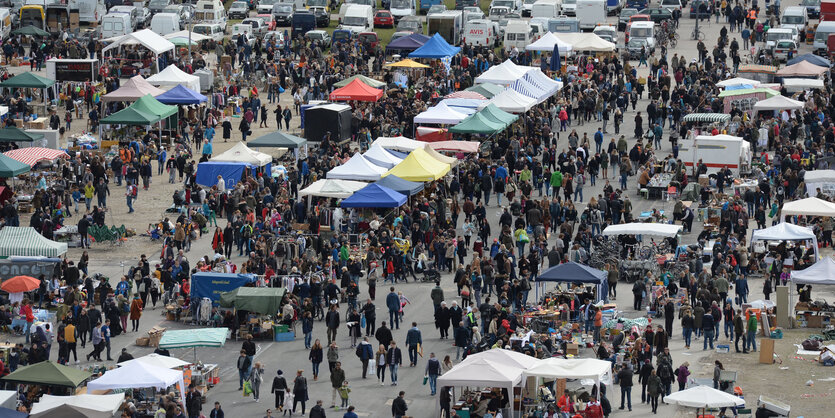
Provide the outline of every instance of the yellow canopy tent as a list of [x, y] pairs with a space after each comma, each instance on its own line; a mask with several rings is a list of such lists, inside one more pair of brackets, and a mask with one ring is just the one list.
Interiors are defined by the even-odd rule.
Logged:
[[427, 65], [422, 64], [410, 59], [403, 59], [403, 60], [388, 64], [385, 65], [385, 67], [392, 67], [413, 68], [431, 68]]
[[418, 148], [410, 153], [403, 161], [382, 176], [394, 175], [405, 180], [419, 182], [433, 181], [441, 178], [450, 171], [450, 164], [441, 162], [428, 154], [424, 148]]
[[460, 161], [456, 158], [447, 156], [437, 151], [428, 144], [427, 144], [424, 149], [428, 154], [437, 160], [443, 163], [450, 164], [454, 168]]

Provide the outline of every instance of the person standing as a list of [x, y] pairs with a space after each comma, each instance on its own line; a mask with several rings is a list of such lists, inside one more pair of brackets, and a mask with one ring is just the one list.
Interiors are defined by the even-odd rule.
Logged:
[[399, 329], [399, 313], [401, 309], [400, 299], [398, 295], [395, 291], [394, 287], [390, 287], [390, 292], [386, 298], [386, 305], [389, 311], [390, 322], [395, 329]]
[[[297, 375], [294, 380], [293, 393], [293, 406], [292, 413], [296, 412], [297, 403], [301, 403], [301, 412], [304, 416], [306, 407], [305, 406], [306, 402], [308, 399], [308, 390], [307, 381], [303, 374], [303, 370], [299, 369], [301, 370], [297, 370]], [[318, 401], [317, 405], [320, 405], [320, 401]], [[318, 344], [318, 339], [316, 343]]]
[[245, 350], [241, 350], [240, 355], [237, 361], [237, 367], [239, 374], [239, 386], [238, 390], [243, 390], [243, 381], [249, 377], [249, 372], [251, 364], [251, 360], [247, 355]]
[[138, 293], [135, 293], [132, 301], [130, 305], [130, 317], [132, 329], [133, 332], [138, 332], [139, 328], [139, 320], [141, 317], [143, 309], [143, 304]]
[[390, 378], [392, 382], [391, 386], [396, 386], [398, 378], [397, 373], [398, 368], [402, 363], [402, 353], [399, 347], [397, 347], [395, 341], [391, 341], [388, 350], [386, 354], [386, 363], [389, 367], [390, 371]]
[[658, 400], [660, 393], [661, 395], [662, 388], [661, 381], [657, 374], [656, 370], [652, 370], [652, 371], [648, 379], [647, 389], [648, 399], [651, 405], [653, 414], [657, 414]]
[[434, 396], [436, 393], [436, 385], [438, 376], [441, 374], [441, 364], [434, 353], [435, 352], [431, 353], [426, 366], [425, 375], [428, 379], [430, 388], [431, 395]]
[[632, 292], [634, 297], [633, 306], [633, 310], [641, 310], [642, 304], [643, 295], [645, 291], [645, 283], [641, 280], [637, 280], [633, 285]]
[[676, 371], [676, 376], [679, 388], [679, 392], [680, 391], [684, 390], [689, 376], [690, 375], [689, 366], [689, 362], [684, 362]]
[[747, 332], [745, 341], [744, 345], [746, 349], [750, 347], [750, 351], [757, 352], [756, 341], [756, 336], [758, 324], [757, 316], [751, 313], [747, 321]]
[[260, 386], [263, 381], [263, 376], [264, 370], [263, 366], [260, 362], [256, 362], [250, 373], [249, 380], [252, 388], [254, 401], [259, 403], [260, 399]]
[[740, 339], [742, 339], [743, 345], [743, 353], [749, 353], [746, 345], [745, 330], [745, 324], [742, 318], [741, 311], [740, 309], [737, 309], [733, 321], [735, 349], [736, 353], [740, 353], [739, 344]]
[[712, 314], [711, 310], [706, 310], [702, 318], [702, 330], [704, 334], [703, 345], [703, 351], [707, 349], [709, 343], [710, 349], [714, 349], [714, 338], [715, 334], [714, 323], [714, 318]]
[[329, 364], [329, 372], [332, 373], [335, 367], [339, 360], [338, 346], [335, 341], [330, 343], [327, 353], [327, 360]]
[[185, 397], [186, 405], [186, 409], [189, 418], [199, 418], [201, 415], [200, 411], [202, 410], [202, 395], [196, 391], [196, 387], [194, 383], [189, 383], [189, 390]]
[[104, 346], [106, 349], [106, 357], [107, 361], [112, 361], [111, 354], [111, 344], [110, 340], [111, 336], [111, 331], [110, 320], [106, 319], [104, 324], [101, 328], [101, 332]]
[[412, 321], [412, 328], [407, 331], [406, 342], [407, 347], [410, 360], [410, 367], [416, 366], [418, 358], [418, 348], [422, 343], [422, 338], [420, 330], [417, 327], [417, 323]]
[[339, 391], [342, 385], [345, 380], [345, 373], [343, 369], [341, 369], [341, 362], [336, 362], [333, 368], [330, 373], [330, 378], [332, 386], [332, 402], [330, 408], [338, 409], [336, 404], [336, 400], [339, 395]]
[[387, 364], [387, 352], [384, 344], [380, 344], [378, 349], [375, 354], [376, 370], [376, 375], [381, 386], [385, 385], [384, 384], [385, 372]]
[[631, 365], [627, 363], [623, 369], [618, 372], [618, 378], [620, 383], [621, 391], [621, 404], [619, 408], [620, 410], [624, 410], [624, 402], [627, 401], [628, 410], [632, 412], [631, 403], [631, 392], [633, 384], [633, 372], [631, 368]]
[[368, 338], [366, 335], [357, 347], [356, 354], [360, 358], [362, 365], [362, 378], [366, 379], [368, 369], [369, 361], [374, 358], [374, 351], [372, 345], [368, 342]]
[[224, 413], [219, 402], [216, 401], [214, 404], [214, 408], [210, 411], [209, 418], [224, 418]]
[[338, 326], [339, 328], [340, 320], [339, 313], [336, 305], [331, 305], [330, 309], [327, 313], [325, 317], [325, 321], [327, 328], [327, 332], [328, 344], [335, 342]]
[[68, 363], [70, 352], [74, 357], [75, 364], [79, 364], [76, 347], [77, 345], [78, 332], [75, 326], [72, 322], [68, 322], [64, 329], [64, 338], [66, 342], [67, 346], [67, 353], [66, 358]]
[[100, 355], [102, 348], [101, 322], [98, 322], [93, 330], [93, 335], [91, 341], [92, 346], [93, 344], [93, 351], [87, 355], [87, 361], [90, 361], [91, 357], [98, 361], [101, 361]]
[[323, 360], [323, 349], [319, 339], [316, 339], [309, 353], [309, 360], [311, 360], [314, 379], [314, 381], [318, 381], [319, 368], [320, 364]]
[[394, 399], [392, 403], [392, 413], [394, 418], [403, 418], [405, 415], [408, 408], [407, 404], [404, 398], [405, 394], [405, 391], [400, 391], [397, 398]]
[[373, 303], [372, 299], [368, 299], [365, 305], [362, 306], [362, 314], [365, 318], [366, 325], [365, 328], [365, 335], [368, 336], [374, 335], [376, 328], [376, 307]]
[[283, 375], [283, 371], [278, 369], [277, 374], [274, 378], [271, 389], [271, 392], [275, 394], [275, 407], [280, 413], [283, 409], [285, 394], [288, 388], [287, 382]]

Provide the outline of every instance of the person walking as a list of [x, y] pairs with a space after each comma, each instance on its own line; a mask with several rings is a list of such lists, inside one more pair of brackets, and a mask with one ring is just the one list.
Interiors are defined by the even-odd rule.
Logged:
[[395, 328], [393, 329], [399, 329], [399, 313], [401, 309], [400, 299], [397, 293], [395, 293], [395, 288], [390, 286], [390, 292], [386, 298], [386, 305], [389, 311], [390, 321], [389, 323]]
[[101, 361], [100, 355], [102, 348], [101, 324], [102, 323], [98, 322], [93, 330], [93, 335], [91, 341], [92, 346], [93, 344], [93, 351], [87, 355], [87, 361], [90, 361], [91, 357], [98, 361]]
[[139, 320], [141, 317], [143, 309], [143, 304], [138, 293], [134, 293], [132, 301], [130, 305], [130, 312], [129, 314], [131, 322], [132, 332], [139, 332]]
[[407, 347], [410, 360], [410, 367], [416, 366], [418, 358], [418, 349], [422, 342], [422, 338], [421, 333], [417, 326], [417, 322], [412, 322], [412, 328], [407, 331], [406, 342]]
[[743, 343], [743, 353], [749, 353], [746, 345], [745, 330], [745, 324], [742, 318], [741, 309], [737, 309], [736, 314], [733, 320], [735, 350], [738, 354], [740, 352], [739, 345], [740, 338]]
[[656, 369], [652, 371], [648, 379], [647, 389], [648, 399], [651, 405], [653, 414], [657, 414], [658, 402], [659, 396], [662, 391], [662, 386], [661, 379], [657, 375]]
[[293, 389], [293, 406], [291, 414], [296, 412], [297, 403], [301, 403], [301, 412], [304, 416], [306, 407], [305, 406], [306, 402], [308, 399], [308, 387], [306, 378], [303, 375], [303, 370], [297, 370], [297, 375], [294, 380]]
[[75, 363], [79, 364], [77, 353], [77, 345], [78, 331], [73, 323], [68, 321], [64, 329], [64, 338], [66, 342], [67, 346], [67, 353], [66, 358], [69, 363], [69, 356], [71, 352], [73, 356]]
[[185, 398], [186, 405], [185, 405], [187, 413], [189, 418], [200, 418], [201, 414], [202, 406], [202, 395], [198, 392], [194, 383], [189, 383], [189, 390]]
[[633, 384], [633, 372], [631, 368], [631, 365], [627, 363], [623, 369], [618, 372], [618, 378], [620, 383], [621, 391], [621, 404], [619, 409], [623, 411], [625, 400], [629, 411], [632, 411], [631, 402], [631, 392]]
[[326, 354], [327, 360], [329, 364], [329, 372], [332, 373], [339, 359], [338, 347], [335, 341], [330, 343]]
[[319, 371], [319, 367], [323, 359], [323, 349], [319, 339], [316, 339], [313, 345], [310, 350], [309, 355], [309, 360], [311, 361], [314, 381], [318, 380]]
[[376, 375], [381, 387], [384, 385], [385, 373], [387, 363], [387, 351], [384, 344], [380, 344], [378, 349], [375, 354], [376, 371]]
[[345, 373], [341, 366], [341, 362], [336, 362], [333, 368], [330, 373], [330, 379], [332, 386], [332, 402], [330, 408], [339, 409], [339, 408], [336, 404], [336, 400], [339, 395], [339, 391], [342, 385], [345, 380]]
[[397, 398], [394, 399], [392, 403], [392, 414], [394, 418], [403, 418], [407, 412], [408, 408], [407, 404], [404, 398], [405, 396], [405, 391], [400, 391]]
[[243, 384], [245, 379], [248, 379], [251, 362], [250, 358], [246, 354], [246, 350], [241, 350], [240, 355], [237, 361], [237, 367], [239, 374], [239, 386], [238, 390], [243, 390]]
[[747, 321], [747, 331], [746, 338], [744, 344], [746, 348], [750, 347], [750, 351], [757, 352], [756, 341], [756, 337], [758, 322], [756, 315], [752, 314], [751, 313]]
[[367, 335], [358, 345], [356, 351], [357, 356], [360, 358], [362, 365], [362, 378], [366, 379], [368, 368], [369, 363], [374, 357], [374, 351], [372, 346], [368, 340]]
[[277, 375], [273, 380], [271, 391], [275, 396], [275, 408], [280, 412], [284, 411], [283, 410], [284, 401], [285, 397], [285, 393], [288, 389], [287, 381], [283, 375], [283, 371], [278, 369]]
[[263, 381], [263, 376], [264, 370], [263, 366], [260, 362], [256, 362], [253, 367], [250, 373], [249, 379], [250, 383], [253, 393], [253, 398], [256, 403], [260, 401], [260, 386]]
[[714, 344], [715, 328], [714, 326], [715, 322], [711, 310], [706, 310], [702, 318], [702, 328], [704, 336], [703, 343], [703, 351], [708, 349], [707, 348], [710, 344], [710, 350], [714, 349]]
[[641, 403], [649, 403], [649, 399], [647, 397], [647, 390], [649, 382], [649, 378], [654, 370], [652, 363], [650, 359], [645, 359], [643, 363], [639, 369], [638, 383], [640, 383], [642, 387], [641, 392]]
[[327, 331], [328, 345], [334, 342], [336, 338], [338, 328], [340, 324], [340, 318], [339, 313], [336, 305], [331, 305], [330, 309], [327, 313], [325, 317], [325, 322], [327, 327]]
[[684, 362], [676, 371], [676, 378], [678, 383], [679, 391], [684, 390], [687, 382], [690, 375], [689, 366], [689, 362]]
[[390, 371], [390, 378], [392, 382], [391, 386], [396, 386], [398, 378], [397, 373], [398, 368], [402, 363], [402, 353], [399, 347], [397, 347], [395, 341], [391, 341], [388, 350], [386, 354], [386, 363], [389, 367]]
[[111, 323], [109, 319], [106, 319], [104, 324], [101, 329], [102, 338], [104, 347], [106, 350], [106, 357], [107, 361], [114, 361], [111, 357], [111, 341], [110, 343], [111, 335]]
[[441, 364], [434, 352], [432, 352], [427, 362], [425, 373], [425, 378], [427, 378], [429, 383], [431, 395], [434, 396], [436, 393], [436, 385], [438, 376], [441, 374]]

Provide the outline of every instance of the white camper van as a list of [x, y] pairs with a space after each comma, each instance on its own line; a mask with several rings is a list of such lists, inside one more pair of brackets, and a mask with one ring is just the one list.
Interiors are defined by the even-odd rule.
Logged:
[[227, 15], [226, 10], [220, 0], [201, 0], [197, 2], [195, 9], [194, 21], [197, 22], [207, 24], [219, 24], [225, 30], [227, 23]]
[[561, 3], [557, 0], [537, 0], [533, 5], [531, 9], [531, 17], [535, 18], [539, 17], [546, 18], [555, 18], [559, 16], [561, 12]]
[[521, 51], [524, 50], [526, 46], [532, 42], [533, 35], [530, 25], [526, 22], [520, 19], [515, 19], [509, 21], [505, 29], [504, 38], [504, 43], [503, 45], [505, 49], [510, 49], [514, 47]]
[[152, 31], [160, 35], [167, 35], [181, 30], [180, 23], [180, 19], [178, 15], [174, 13], [157, 13], [152, 18], [150, 27]]

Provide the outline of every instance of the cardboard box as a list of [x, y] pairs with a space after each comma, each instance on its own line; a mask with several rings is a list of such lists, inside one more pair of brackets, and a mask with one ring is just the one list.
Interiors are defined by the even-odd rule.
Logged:
[[149, 336], [149, 345], [153, 347], [158, 347], [162, 336], [165, 332], [165, 328], [156, 326], [155, 326], [148, 332]]
[[819, 315], [809, 315], [807, 318], [807, 327], [810, 328], [823, 328], [824, 326], [824, 317]]
[[579, 349], [578, 344], [574, 343], [567, 343], [566, 348], [566, 354], [568, 355], [572, 355], [576, 356], [579, 355]]
[[135, 342], [136, 345], [142, 347], [147, 347], [150, 343], [150, 338], [148, 337], [139, 337], [141, 338], [137, 338]]
[[700, 186], [708, 186], [710, 185], [710, 181], [708, 176], [706, 175], [700, 175], [699, 178], [698, 182]]

